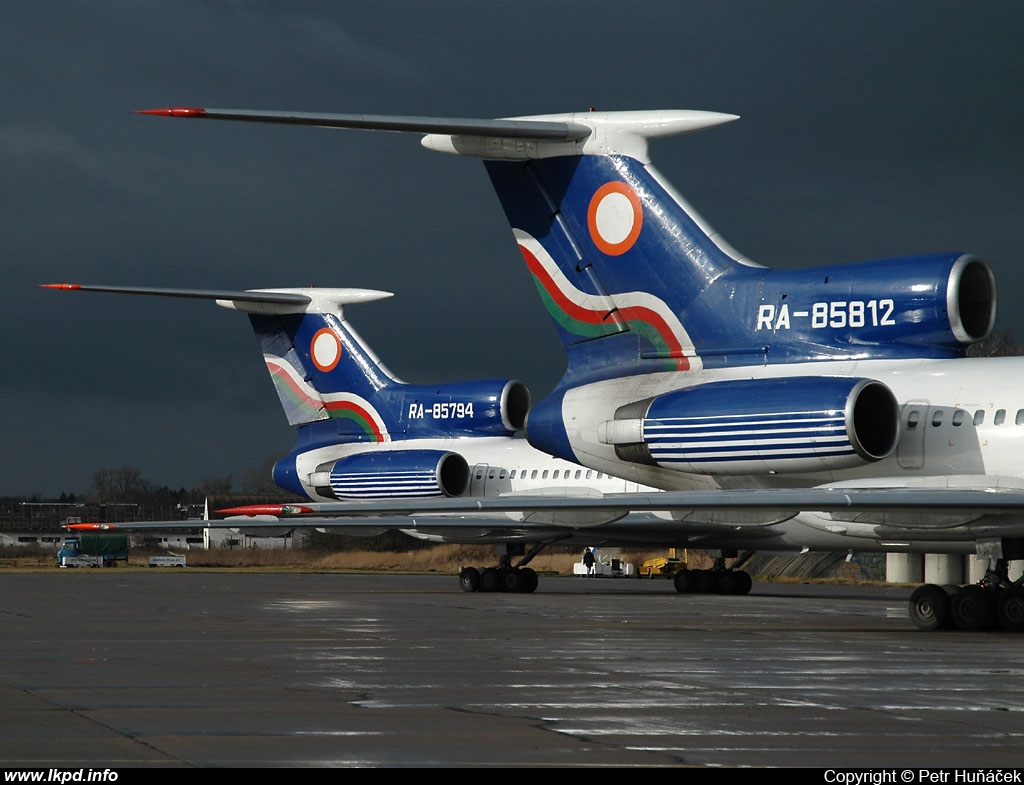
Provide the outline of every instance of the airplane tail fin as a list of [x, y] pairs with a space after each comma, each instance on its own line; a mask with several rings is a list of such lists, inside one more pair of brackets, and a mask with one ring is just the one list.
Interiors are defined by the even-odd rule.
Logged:
[[[414, 494], [424, 481], [429, 493], [459, 494], [469, 477], [466, 461], [443, 450], [418, 450], [391, 443], [420, 439], [451, 439], [466, 436], [509, 436], [522, 429], [532, 399], [524, 383], [508, 378], [426, 385], [408, 384], [394, 377], [344, 318], [345, 306], [390, 297], [390, 293], [373, 290], [319, 288], [227, 291], [63, 284], [48, 284], [44, 288], [215, 300], [222, 307], [247, 313], [262, 347], [265, 363], [290, 424], [298, 427], [298, 443], [293, 452], [274, 465], [277, 484], [303, 495], [349, 497], [367, 493]], [[314, 466], [299, 470], [296, 459], [307, 453], [315, 453]], [[363, 481], [374, 475], [379, 478], [368, 491]]]
[[524, 164], [489, 160], [485, 165], [510, 223], [521, 254], [572, 362], [581, 360], [592, 372], [598, 365], [638, 371], [698, 369], [704, 345], [740, 346], [743, 339], [733, 322], [717, 318], [715, 304], [705, 293], [712, 285], [737, 271], [758, 276], [760, 271], [725, 245], [692, 209], [667, 187], [652, 169], [637, 160], [622, 156], [589, 155], [539, 159]]
[[821, 358], [955, 356], [990, 334], [995, 320], [995, 278], [985, 261], [957, 252], [791, 270], [770, 269], [755, 264], [732, 249], [650, 165], [649, 140], [709, 128], [738, 119], [734, 114], [681, 110], [571, 113], [487, 120], [185, 108], [146, 110], [144, 114], [181, 117], [426, 133], [422, 145], [436, 151], [482, 158], [513, 230], [516, 241], [567, 352], [568, 366], [562, 385], [651, 372], [809, 361]]
[[401, 384], [380, 361], [347, 322], [344, 315], [344, 306], [391, 297], [391, 293], [364, 289], [321, 288], [296, 288], [236, 291], [66, 284], [48, 284], [45, 288], [213, 300], [222, 307], [246, 313], [259, 340], [266, 365], [289, 423], [296, 427], [323, 421], [334, 421], [333, 433], [339, 441], [387, 442], [392, 418], [370, 403], [384, 388]]
[[386, 387], [401, 384], [362, 340], [345, 318], [343, 309], [347, 305], [390, 297], [391, 293], [357, 289], [303, 289], [289, 291], [311, 298], [302, 310], [255, 308], [243, 300], [218, 301], [226, 307], [246, 311], [260, 343], [266, 365], [290, 424], [296, 426], [327, 420], [335, 421], [338, 438], [379, 442], [389, 440], [389, 418], [385, 409], [371, 403]]
[[[592, 134], [585, 141], [489, 151], [485, 165], [524, 259], [567, 352], [568, 367], [561, 386], [635, 374], [810, 361], [827, 354], [831, 358], [959, 355], [991, 333], [996, 316], [995, 279], [987, 263], [971, 254], [952, 252], [788, 270], [771, 269], [754, 263], [731, 248], [648, 162], [648, 138], [706, 128], [735, 118], [730, 115], [684, 112], [612, 112], [532, 118], [592, 127]], [[456, 137], [428, 137], [423, 144], [434, 149], [484, 154]]]

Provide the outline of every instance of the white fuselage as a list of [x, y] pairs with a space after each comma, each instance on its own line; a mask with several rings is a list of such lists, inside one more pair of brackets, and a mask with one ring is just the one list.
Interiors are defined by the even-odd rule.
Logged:
[[[582, 465], [666, 490], [731, 487], [808, 487], [830, 482], [868, 479], [964, 475], [1024, 478], [1024, 460], [1020, 459], [1024, 440], [1024, 357], [942, 359], [938, 360], [872, 360], [749, 367], [699, 371], [692, 376], [680, 372], [621, 378], [585, 385], [568, 391], [562, 408], [572, 449]], [[734, 476], [688, 473], [620, 460], [612, 445], [602, 444], [597, 434], [600, 424], [612, 418], [617, 407], [693, 384], [736, 379], [772, 378], [782, 376], [840, 376], [872, 378], [888, 385], [895, 395], [901, 410], [901, 430], [898, 446], [888, 458], [851, 469], [805, 474], [769, 473]]]
[[[888, 484], [943, 482], [947, 476], [1000, 478], [1024, 486], [1024, 464], [1019, 457], [1024, 446], [1024, 357], [945, 360], [837, 362], [784, 366], [789, 375], [842, 375], [877, 379], [892, 388], [900, 405], [902, 430], [897, 448], [888, 458], [852, 469], [806, 474], [715, 475], [686, 473], [621, 461], [612, 447], [597, 441], [598, 426], [619, 406], [680, 387], [680, 373], [618, 379], [583, 386], [566, 394], [564, 410], [572, 418], [570, 436], [580, 464], [555, 458], [530, 446], [523, 438], [479, 437], [415, 440], [328, 447], [299, 456], [299, 476], [344, 455], [369, 449], [442, 449], [461, 453], [472, 471], [468, 495], [621, 493], [693, 489], [800, 487], [839, 483]], [[699, 547], [731, 547], [779, 550], [791, 549], [956, 552], [973, 552], [976, 540], [988, 536], [984, 522], [912, 531], [881, 527], [874, 520], [844, 520], [810, 511], [766, 529], [737, 531], [721, 535], [666, 535], [660, 542]], [[699, 372], [701, 381], [771, 377], [783, 370], [780, 366]], [[1024, 521], [1008, 526], [1004, 517], [998, 531], [1003, 536], [1024, 536]], [[645, 514], [662, 521], [686, 519], [680, 510]], [[912, 412], [917, 422], [915, 429], [906, 427]], [[596, 528], [591, 531], [595, 543], [602, 536]]]
[[[532, 447], [524, 438], [495, 436], [417, 439], [384, 442], [379, 444], [361, 443], [326, 447], [303, 454], [296, 459], [299, 477], [308, 477], [320, 466], [351, 454], [377, 450], [441, 450], [459, 453], [468, 462], [471, 472], [470, 485], [466, 495], [475, 497], [499, 495], [509, 493], [542, 493], [554, 488], [586, 489], [605, 494], [657, 490], [651, 486], [643, 486], [634, 481], [553, 457]], [[316, 494], [316, 489], [304, 482], [311, 498], [323, 501], [331, 500]]]

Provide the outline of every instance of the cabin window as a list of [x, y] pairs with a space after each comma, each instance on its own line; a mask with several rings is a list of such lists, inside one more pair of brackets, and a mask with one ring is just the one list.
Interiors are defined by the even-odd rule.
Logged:
[[549, 471], [547, 470], [543, 470], [542, 475], [542, 479], [548, 479]]
[[592, 470], [587, 470], [586, 475], [586, 479], [591, 479], [593, 474]]
[[981, 426], [984, 422], [984, 410], [980, 409], [974, 413], [973, 424], [976, 426]]
[[920, 419], [920, 412], [917, 410], [913, 410], [908, 414], [907, 423], [907, 429], [914, 429], [918, 426]]
[[577, 479], [577, 480], [581, 478], [581, 470], [576, 470], [575, 473], [575, 479]]
[[535, 468], [531, 473], [531, 479], [537, 479], [538, 472]]
[[554, 479], [558, 479], [559, 477], [559, 470], [554, 470], [552, 477]]
[[961, 426], [964, 420], [965, 414], [963, 410], [958, 409], [954, 411], [952, 419], [952, 425], [956, 427]]
[[944, 413], [942, 409], [936, 409], [933, 413], [931, 423], [933, 427], [937, 427], [941, 426]]
[[501, 469], [499, 473], [499, 479], [505, 479], [506, 477], [506, 471], [505, 469]]
[[1015, 419], [1015, 424], [1019, 426], [1020, 425], [1024, 425], [1024, 409], [1022, 409], [1017, 411]]
[[1005, 420], [1005, 409], [1000, 409], [996, 411], [994, 418], [994, 425], [1002, 425]]

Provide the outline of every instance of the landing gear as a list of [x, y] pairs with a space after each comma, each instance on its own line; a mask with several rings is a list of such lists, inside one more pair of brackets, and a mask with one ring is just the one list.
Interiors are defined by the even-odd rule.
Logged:
[[952, 597], [950, 608], [953, 621], [957, 629], [968, 631], [982, 631], [995, 629], [996, 615], [996, 608], [995, 591], [981, 584], [966, 586], [958, 590]]
[[539, 581], [536, 572], [530, 568], [500, 567], [490, 567], [479, 570], [473, 567], [465, 567], [460, 570], [459, 580], [462, 590], [468, 592], [510, 592], [531, 593], [535, 591]]
[[752, 587], [752, 579], [748, 572], [740, 570], [722, 569], [694, 570], [684, 569], [676, 573], [673, 582], [676, 591], [681, 594], [692, 593], [711, 593], [727, 595], [744, 595], [749, 593]]
[[919, 629], [928, 631], [954, 628], [951, 610], [951, 594], [943, 587], [932, 584], [927, 584], [917, 588], [912, 595], [910, 601], [910, 615], [913, 622]]
[[752, 579], [748, 572], [736, 568], [743, 565], [753, 556], [753, 552], [748, 552], [730, 567], [726, 567], [725, 556], [717, 558], [712, 569], [702, 570], [694, 570], [684, 569], [677, 572], [674, 578], [674, 587], [678, 593], [713, 593], [727, 595], [747, 595], [752, 587]]
[[[514, 554], [514, 546], [507, 546], [505, 553], [500, 556], [497, 566], [480, 568], [472, 567], [464, 567], [460, 570], [459, 581], [462, 590], [468, 592], [491, 592], [532, 593], [536, 591], [539, 582], [537, 574], [533, 569], [525, 566], [545, 545], [540, 543], [527, 554], [523, 555], [521, 546], [518, 554]], [[511, 562], [512, 555], [522, 555], [523, 557], [514, 567]]]
[[910, 597], [910, 617], [916, 627], [924, 631], [945, 630], [979, 631], [1002, 630], [1008, 632], [1024, 632], [1024, 577], [1011, 582], [1008, 578], [1008, 559], [998, 558], [980, 583], [961, 587], [927, 584], [916, 589]]
[[466, 592], [475, 592], [479, 589], [481, 576], [479, 571], [473, 567], [463, 567], [460, 571], [459, 580], [462, 590]]
[[996, 618], [1001, 628], [1008, 632], [1024, 632], [1024, 586], [1014, 585], [996, 595]]

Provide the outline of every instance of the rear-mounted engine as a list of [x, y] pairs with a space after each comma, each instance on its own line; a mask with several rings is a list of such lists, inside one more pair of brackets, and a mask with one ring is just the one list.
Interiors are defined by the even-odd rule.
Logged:
[[800, 270], [770, 270], [762, 282], [753, 335], [764, 342], [769, 358], [775, 362], [818, 359], [837, 350], [875, 356], [899, 356], [909, 353], [919, 356], [924, 347], [933, 347], [937, 352], [962, 351], [965, 346], [985, 340], [993, 331], [996, 315], [996, 283], [988, 263], [972, 255], [945, 254], [898, 258]]
[[726, 381], [693, 386], [620, 407], [612, 420], [599, 425], [599, 441], [613, 445], [619, 459], [685, 472], [724, 474], [748, 474], [770, 472], [812, 472], [853, 467], [885, 458], [896, 448], [899, 431], [899, 408], [894, 395], [887, 386], [875, 380], [837, 377], [801, 377]]
[[319, 495], [341, 499], [416, 498], [443, 496], [460, 496], [468, 487], [470, 472], [466, 460], [458, 453], [436, 450], [375, 450], [348, 456], [321, 467], [311, 475], [309, 482]]
[[[529, 390], [522, 382], [511, 380], [488, 380], [436, 385], [403, 385], [395, 390], [397, 408], [400, 413], [400, 423], [397, 430], [405, 438], [427, 438], [440, 435], [450, 436], [459, 431], [469, 434], [510, 435], [523, 427], [531, 401]], [[392, 434], [396, 436], [396, 429], [392, 427]]]

